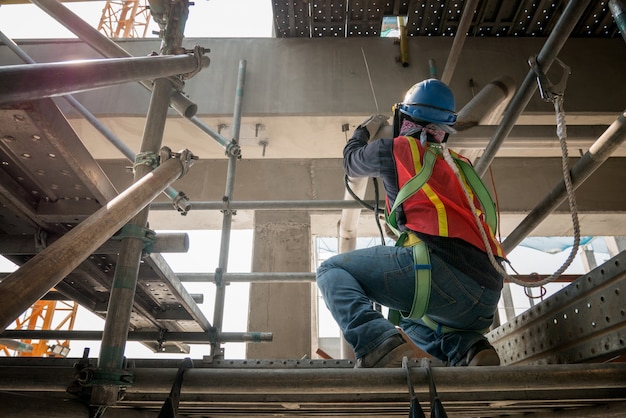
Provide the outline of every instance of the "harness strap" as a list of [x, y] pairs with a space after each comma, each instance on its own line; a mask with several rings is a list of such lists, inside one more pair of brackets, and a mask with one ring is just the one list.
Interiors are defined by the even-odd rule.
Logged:
[[453, 155], [455, 161], [468, 182], [468, 183], [478, 199], [484, 211], [486, 224], [495, 232], [497, 230], [497, 216], [495, 204], [482, 180], [468, 162]]
[[431, 288], [431, 273], [432, 267], [428, 249], [425, 243], [419, 239], [415, 233], [411, 232], [403, 232], [396, 242], [396, 246], [408, 247], [412, 247], [413, 251], [415, 278], [415, 287], [413, 301], [411, 309], [409, 313], [390, 310], [389, 315], [389, 320], [398, 326], [401, 316], [405, 318], [416, 319], [423, 317], [427, 309], [429, 301]]
[[397, 207], [423, 187], [431, 176], [435, 162], [437, 158], [437, 154], [429, 147], [424, 154], [424, 159], [423, 164], [419, 172], [408, 181], [405, 184], [399, 191], [393, 206], [386, 215], [386, 221], [391, 227], [395, 229], [397, 228], [396, 212]]
[[429, 301], [431, 286], [431, 274], [432, 266], [430, 263], [429, 253], [425, 243], [421, 241], [413, 246], [414, 266], [416, 278], [416, 282], [412, 308], [407, 318], [420, 318], [425, 315]]
[[[386, 221], [393, 231], [398, 235], [397, 228], [396, 209], [400, 205], [424, 186], [431, 176], [437, 156], [440, 152], [437, 146], [432, 145], [427, 148], [424, 154], [422, 167], [399, 191], [393, 206], [386, 214]], [[488, 190], [481, 179], [469, 163], [456, 155], [456, 153], [451, 153], [452, 157], [478, 199], [484, 212], [486, 222], [493, 232], [497, 231], [497, 214], [495, 204]], [[414, 156], [415, 164], [419, 164], [419, 157]]]
[[[415, 275], [415, 288], [412, 306], [409, 313], [389, 309], [388, 320], [395, 325], [399, 325], [401, 318], [411, 319], [415, 320], [420, 319], [422, 323], [434, 331], [438, 334], [443, 334], [453, 332], [468, 331], [442, 325], [438, 323], [426, 315], [431, 291], [431, 274], [432, 266], [428, 249], [425, 243], [419, 239], [415, 233], [410, 231], [406, 231], [401, 234], [396, 243], [396, 246], [409, 247], [413, 247], [413, 252]], [[479, 331], [483, 334], [487, 332], [489, 328]]]

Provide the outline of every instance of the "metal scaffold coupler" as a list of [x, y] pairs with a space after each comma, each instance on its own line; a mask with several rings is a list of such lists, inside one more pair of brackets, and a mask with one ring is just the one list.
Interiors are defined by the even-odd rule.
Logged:
[[192, 206], [188, 197], [183, 191], [180, 191], [172, 201], [174, 207], [182, 216], [186, 216], [191, 209]]
[[225, 153], [225, 155], [234, 157], [238, 159], [241, 159], [241, 150], [240, 146], [236, 140], [232, 139], [230, 143], [226, 146]]
[[145, 165], [149, 166], [154, 170], [159, 164], [159, 157], [155, 153], [151, 152], [142, 152], [135, 155], [135, 161], [133, 167], [133, 171], [137, 167], [141, 165]]
[[[203, 67], [203, 58], [206, 53], [211, 51], [207, 48], [196, 45], [193, 50], [184, 50], [184, 53], [188, 54], [192, 53], [196, 60], [196, 67], [193, 71], [181, 75], [182, 80], [186, 80], [191, 78], [201, 71]], [[210, 59], [209, 62], [210, 65]]]
[[176, 158], [180, 160], [182, 164], [183, 169], [181, 174], [178, 178], [182, 178], [188, 171], [195, 161], [199, 159], [199, 157], [194, 155], [190, 150], [184, 149], [176, 153], [172, 152], [169, 147], [164, 146], [160, 150], [160, 158], [161, 164], [171, 158]]
[[142, 241], [144, 245], [143, 250], [144, 254], [151, 254], [156, 237], [156, 231], [134, 224], [129, 223], [124, 225], [117, 234], [111, 237], [111, 239], [116, 240], [121, 240], [127, 238], [133, 238], [138, 239]]

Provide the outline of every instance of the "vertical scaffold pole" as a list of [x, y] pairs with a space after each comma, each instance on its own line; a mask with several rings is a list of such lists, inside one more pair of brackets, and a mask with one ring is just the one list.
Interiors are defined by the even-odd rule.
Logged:
[[[123, 368], [124, 353], [133, 305], [141, 258], [144, 247], [142, 237], [130, 236], [122, 240], [111, 291], [98, 364], [99, 371], [114, 376]], [[175, 90], [170, 80], [163, 78], [154, 80], [151, 98], [143, 134], [141, 150], [135, 161], [134, 182], [154, 170], [151, 160], [155, 162], [161, 146], [171, 97]], [[188, 15], [188, 3], [184, 1], [177, 1], [169, 4], [165, 34], [161, 47], [161, 55], [172, 54], [181, 44], [186, 20]], [[90, 401], [94, 405], [115, 405], [120, 387], [113, 378], [110, 382], [104, 382], [93, 387]], [[147, 225], [149, 207], [146, 207], [126, 225], [132, 230], [143, 230]]]
[[[223, 273], [227, 271], [229, 252], [230, 236], [233, 212], [228, 205], [232, 199], [233, 195], [235, 181], [236, 163], [239, 158], [239, 155], [229, 155], [224, 201], [223, 218], [220, 248], [219, 263], [216, 272], [216, 293], [213, 323], [216, 330], [221, 331], [223, 323], [224, 312], [225, 286], [222, 280]], [[238, 144], [240, 131], [242, 103], [243, 99], [245, 81], [246, 61], [241, 59], [239, 66], [233, 119], [232, 142]], [[211, 358], [220, 357], [224, 355], [219, 342], [211, 346]]]

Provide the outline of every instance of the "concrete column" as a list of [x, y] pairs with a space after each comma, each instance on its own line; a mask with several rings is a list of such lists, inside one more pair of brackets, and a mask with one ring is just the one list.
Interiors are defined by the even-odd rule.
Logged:
[[[288, 359], [301, 358], [306, 355], [311, 357], [312, 297], [311, 292], [312, 286], [310, 282], [296, 283], [278, 282], [280, 283], [251, 283], [249, 309], [248, 330], [257, 332], [266, 331], [273, 333], [273, 342], [251, 343], [247, 345], [247, 359]], [[256, 210], [254, 217], [254, 231], [252, 272], [311, 272], [311, 230], [309, 213], [302, 211], [272, 211]]]

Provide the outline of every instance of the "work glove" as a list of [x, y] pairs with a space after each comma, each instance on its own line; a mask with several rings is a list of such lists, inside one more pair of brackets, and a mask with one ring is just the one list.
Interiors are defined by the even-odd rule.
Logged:
[[374, 114], [361, 123], [357, 128], [366, 128], [369, 134], [369, 138], [372, 139], [375, 137], [381, 127], [382, 126], [387, 124], [388, 116], [381, 114]]

